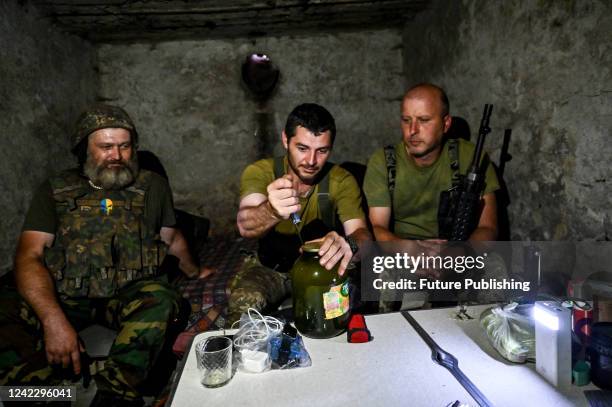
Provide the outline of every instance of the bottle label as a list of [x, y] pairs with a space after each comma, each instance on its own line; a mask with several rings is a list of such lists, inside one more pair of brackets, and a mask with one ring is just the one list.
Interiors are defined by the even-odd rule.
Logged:
[[325, 319], [331, 319], [339, 317], [343, 315], [349, 311], [349, 286], [347, 281], [343, 284], [330, 287], [329, 291], [323, 294], [323, 304], [325, 312]]

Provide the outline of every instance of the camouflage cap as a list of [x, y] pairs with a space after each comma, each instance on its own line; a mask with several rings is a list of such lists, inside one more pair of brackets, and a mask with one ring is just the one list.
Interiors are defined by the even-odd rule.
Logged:
[[132, 135], [132, 142], [137, 146], [138, 137], [135, 126], [133, 122], [125, 110], [117, 106], [101, 104], [97, 104], [85, 110], [79, 117], [77, 121], [71, 144], [73, 152], [75, 152], [80, 142], [88, 137], [93, 132], [100, 129], [109, 128], [122, 128], [128, 130]]

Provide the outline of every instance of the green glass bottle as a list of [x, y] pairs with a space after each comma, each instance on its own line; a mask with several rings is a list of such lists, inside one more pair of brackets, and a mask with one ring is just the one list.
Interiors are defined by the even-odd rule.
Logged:
[[336, 336], [345, 331], [348, 323], [349, 315], [349, 285], [346, 273], [342, 276], [338, 276], [338, 265], [331, 270], [327, 270], [319, 264], [318, 251], [321, 243], [310, 243], [302, 246], [302, 254], [291, 269], [291, 274], [293, 290], [293, 311], [296, 328], [305, 336], [313, 338], [328, 338]]

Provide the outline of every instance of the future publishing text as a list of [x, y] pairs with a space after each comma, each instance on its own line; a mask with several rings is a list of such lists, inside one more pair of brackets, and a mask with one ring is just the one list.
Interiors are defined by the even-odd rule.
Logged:
[[[530, 282], [516, 280], [512, 278], [488, 278], [482, 273], [486, 266], [487, 252], [476, 256], [458, 256], [426, 255], [422, 253], [416, 256], [405, 253], [397, 253], [393, 255], [372, 257], [371, 271], [376, 274], [382, 274], [380, 278], [372, 279], [372, 285], [375, 290], [403, 290], [407, 291], [419, 290], [518, 290], [526, 292], [530, 291]], [[452, 272], [463, 276], [459, 278], [444, 279], [418, 278], [425, 274], [431, 274], [432, 270], [444, 273]], [[410, 273], [403, 278], [401, 274]]]

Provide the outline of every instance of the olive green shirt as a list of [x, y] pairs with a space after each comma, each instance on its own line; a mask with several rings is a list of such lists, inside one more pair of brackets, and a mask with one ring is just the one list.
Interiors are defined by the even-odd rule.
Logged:
[[[145, 211], [144, 213], [146, 225], [158, 234], [161, 227], [173, 227], [177, 224], [173, 205], [171, 189], [166, 179], [156, 174], [151, 177], [151, 183], [145, 197]], [[22, 231], [38, 231], [55, 234], [57, 229], [59, 220], [56, 212], [55, 203], [51, 186], [50, 181], [46, 179], [35, 193], [25, 219]], [[108, 191], [108, 199], [115, 200], [120, 200], [113, 191]]]
[[[352, 219], [359, 219], [366, 220], [362, 205], [361, 191], [355, 179], [349, 172], [338, 165], [334, 165], [329, 172], [329, 194], [332, 205], [342, 223]], [[274, 167], [274, 159], [270, 158], [258, 161], [246, 167], [242, 174], [240, 186], [240, 199], [254, 193], [259, 193], [267, 196], [267, 186], [275, 180]], [[301, 209], [300, 214], [302, 221], [298, 226], [306, 225], [316, 219], [321, 219], [321, 212], [318, 203], [318, 191], [319, 185], [317, 184], [306, 197], [300, 198]], [[295, 227], [290, 220], [283, 220], [274, 227], [276, 231], [283, 234], [297, 234]], [[286, 156], [284, 160], [285, 172], [287, 171], [287, 161]]]
[[[396, 163], [396, 176], [393, 203], [393, 232], [401, 238], [420, 239], [429, 239], [438, 237], [438, 221], [437, 217], [440, 195], [441, 191], [448, 190], [452, 185], [452, 173], [448, 149], [448, 143], [445, 144], [437, 161], [428, 167], [417, 167], [406, 151], [402, 141], [395, 145]], [[388, 177], [384, 149], [380, 149], [373, 154], [368, 163], [363, 187], [369, 207], [391, 207], [391, 200], [388, 187]], [[466, 174], [470, 165], [475, 147], [472, 143], [459, 138], [459, 154], [460, 174]], [[485, 175], [485, 194], [494, 192], [499, 189], [499, 183], [493, 166], [489, 163]]]

